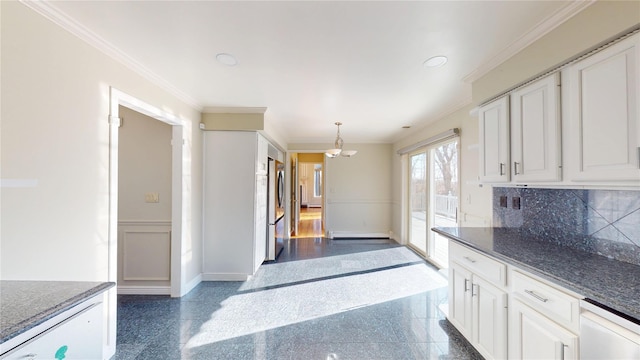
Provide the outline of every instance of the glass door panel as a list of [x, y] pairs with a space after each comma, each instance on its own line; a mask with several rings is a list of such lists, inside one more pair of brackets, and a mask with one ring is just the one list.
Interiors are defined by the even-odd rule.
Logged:
[[427, 186], [427, 152], [423, 152], [410, 155], [409, 198], [409, 243], [419, 251], [426, 255], [427, 251]]
[[[429, 227], [457, 227], [458, 196], [459, 187], [458, 166], [458, 141], [456, 140], [435, 147], [430, 150], [430, 160], [431, 165], [430, 169], [429, 183], [430, 205], [428, 209]], [[448, 240], [444, 237], [435, 233], [432, 231], [428, 231], [429, 243], [429, 256], [434, 262], [443, 267], [447, 267], [448, 261]]]

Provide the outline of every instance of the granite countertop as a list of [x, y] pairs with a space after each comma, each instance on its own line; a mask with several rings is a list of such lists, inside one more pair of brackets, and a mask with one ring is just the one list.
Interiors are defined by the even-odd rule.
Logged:
[[96, 295], [116, 285], [112, 282], [83, 282], [61, 281], [0, 281], [0, 344], [15, 337], [65, 311], [95, 295]]
[[584, 296], [629, 317], [640, 320], [640, 266], [616, 260], [567, 247], [560, 246], [536, 237], [518, 229], [510, 228], [489, 228], [442, 227], [431, 229], [438, 233], [500, 260], [508, 264], [514, 265]]

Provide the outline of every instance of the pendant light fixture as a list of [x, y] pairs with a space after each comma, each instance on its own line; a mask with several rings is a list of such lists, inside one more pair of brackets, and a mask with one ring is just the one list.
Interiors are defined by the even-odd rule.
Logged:
[[340, 135], [340, 127], [342, 124], [341, 122], [337, 122], [334, 124], [338, 127], [336, 139], [334, 143], [334, 148], [326, 150], [325, 155], [330, 158], [334, 158], [340, 155], [344, 157], [349, 157], [353, 156], [358, 152], [355, 150], [343, 150], [342, 148], [344, 142]]

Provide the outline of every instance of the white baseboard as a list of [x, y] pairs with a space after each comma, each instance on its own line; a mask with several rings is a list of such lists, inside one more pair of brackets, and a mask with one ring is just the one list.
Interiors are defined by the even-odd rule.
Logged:
[[361, 239], [359, 238], [368, 239], [388, 239], [390, 238], [388, 233], [362, 233], [356, 232], [334, 231], [329, 231], [328, 237], [332, 239], [339, 239], [343, 238], [352, 239], [356, 238]]
[[119, 285], [117, 288], [117, 294], [120, 295], [170, 295], [171, 291], [170, 286], [133, 286]]
[[249, 276], [250, 275], [238, 273], [202, 273], [202, 281], [244, 281], [248, 280]]
[[183, 289], [183, 293], [179, 296], [183, 296], [187, 294], [202, 282], [202, 274], [198, 274], [196, 277], [187, 283]]

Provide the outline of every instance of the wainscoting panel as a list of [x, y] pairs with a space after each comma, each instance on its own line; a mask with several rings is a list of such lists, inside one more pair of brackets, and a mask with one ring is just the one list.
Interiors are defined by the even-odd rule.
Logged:
[[153, 231], [125, 230], [123, 233], [124, 256], [123, 263], [123, 280], [170, 280], [170, 231]]
[[170, 286], [171, 272], [171, 223], [167, 221], [120, 221], [119, 225], [118, 274], [118, 283], [119, 293], [161, 293]]

